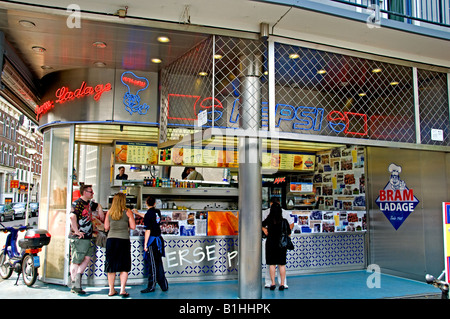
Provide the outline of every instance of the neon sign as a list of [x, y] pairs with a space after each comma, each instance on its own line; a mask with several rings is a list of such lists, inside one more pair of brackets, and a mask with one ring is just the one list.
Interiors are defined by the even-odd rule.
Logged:
[[56, 100], [51, 100], [47, 101], [40, 106], [36, 106], [35, 111], [37, 120], [40, 120], [41, 117], [55, 107], [55, 104], [61, 104], [93, 95], [94, 101], [99, 101], [102, 95], [106, 92], [111, 91], [112, 87], [111, 83], [101, 84], [96, 85], [95, 87], [87, 85], [85, 81], [83, 81], [80, 87], [71, 92], [67, 86], [63, 86], [56, 90], [55, 94]]
[[[125, 71], [121, 76], [121, 81], [128, 89], [123, 98], [123, 102], [125, 106], [125, 110], [131, 114], [136, 113], [143, 115], [147, 114], [149, 107], [146, 103], [141, 104], [141, 98], [138, 94], [149, 87], [149, 83], [148, 79], [144, 77], [140, 77], [136, 75], [130, 71]], [[135, 86], [139, 88], [133, 95], [132, 91]]]
[[[300, 106], [294, 106], [286, 104], [276, 104], [275, 108], [276, 120], [276, 129], [286, 123], [294, 130], [307, 131], [321, 131], [323, 128], [324, 117], [330, 129], [337, 134], [343, 132], [349, 135], [368, 136], [368, 119], [367, 114], [343, 111], [345, 112], [333, 110], [325, 117], [325, 109], [320, 107]], [[224, 108], [221, 102], [216, 98], [209, 97], [201, 99], [201, 96], [196, 95], [176, 94], [168, 94], [168, 119], [188, 121], [196, 121], [198, 113], [205, 109], [211, 109], [213, 105], [215, 114], [214, 119], [215, 122], [222, 118], [224, 114]], [[186, 106], [192, 110], [190, 117], [178, 117], [170, 114], [170, 110], [174, 104], [179, 105]], [[233, 101], [228, 121], [228, 123], [237, 123], [239, 119], [239, 97]], [[268, 127], [268, 102], [262, 102], [261, 110], [262, 122], [263, 127]], [[212, 122], [211, 115], [207, 121]], [[212, 110], [207, 113], [212, 114]]]

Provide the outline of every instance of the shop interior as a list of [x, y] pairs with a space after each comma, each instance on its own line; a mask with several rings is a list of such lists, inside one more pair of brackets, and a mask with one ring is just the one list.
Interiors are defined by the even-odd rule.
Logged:
[[[94, 199], [107, 209], [115, 192], [126, 192], [129, 206], [145, 212], [145, 199], [151, 195], [157, 197], [157, 206], [162, 212], [165, 236], [217, 236], [238, 234], [239, 177], [236, 138], [213, 138], [203, 141], [201, 146], [190, 147], [177, 145], [167, 148], [158, 148], [158, 128], [126, 125], [77, 125], [75, 131], [74, 174], [73, 186], [75, 191], [81, 183], [92, 184], [95, 192]], [[267, 209], [272, 198], [278, 198], [283, 208], [290, 211], [295, 220], [293, 234], [360, 231], [366, 230], [365, 166], [365, 148], [360, 146], [281, 140], [272, 146], [270, 142], [263, 141], [262, 162], [262, 182], [263, 198], [262, 208]], [[203, 176], [203, 180], [182, 180], [182, 172], [187, 167], [193, 167]], [[128, 180], [115, 179], [120, 167], [124, 167]], [[142, 220], [137, 216], [138, 227], [131, 235], [142, 236]]]

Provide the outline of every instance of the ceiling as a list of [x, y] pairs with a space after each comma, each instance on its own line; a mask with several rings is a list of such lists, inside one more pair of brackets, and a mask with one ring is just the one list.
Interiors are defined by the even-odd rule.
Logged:
[[[208, 36], [204, 34], [155, 29], [140, 26], [89, 20], [81, 20], [82, 28], [67, 28], [67, 16], [46, 14], [21, 10], [0, 9], [0, 30], [4, 32], [7, 41], [15, 48], [35, 77], [39, 79], [49, 72], [75, 68], [95, 68], [98, 62], [104, 63], [104, 67], [156, 72], [173, 61]], [[167, 43], [158, 42], [158, 36], [167, 36], [171, 41]], [[154, 57], [163, 61], [158, 64], [151, 61]], [[93, 44], [97, 42], [105, 43], [105, 46], [98, 47]], [[43, 47], [45, 51], [38, 49]]]

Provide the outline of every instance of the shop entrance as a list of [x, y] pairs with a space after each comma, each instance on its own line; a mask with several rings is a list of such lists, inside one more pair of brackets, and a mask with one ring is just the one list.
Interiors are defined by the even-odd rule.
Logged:
[[[67, 219], [73, 197], [65, 194], [75, 194], [78, 186], [81, 182], [93, 185], [96, 199], [106, 210], [109, 206], [110, 196], [119, 191], [127, 192], [129, 206], [145, 211], [143, 204], [147, 195], [154, 195], [160, 200], [158, 204], [164, 215], [164, 235], [167, 240], [167, 257], [164, 261], [167, 277], [172, 281], [187, 281], [236, 279], [238, 273], [239, 191], [238, 160], [236, 151], [222, 152], [217, 157], [228, 158], [226, 167], [207, 167], [198, 163], [174, 163], [174, 149], [159, 149], [155, 146], [145, 144], [154, 142], [147, 136], [145, 142], [140, 139], [129, 141], [109, 126], [98, 128], [97, 135], [103, 138], [97, 142], [92, 137], [87, 144], [84, 137], [86, 127], [64, 128], [67, 138], [73, 131], [73, 161], [70, 160], [70, 138], [64, 141], [67, 152], [64, 158], [70, 178], [66, 180], [67, 193], [54, 193], [51, 200], [58, 199], [58, 210], [48, 216], [53, 221], [58, 214], [59, 226], [68, 227]], [[266, 208], [272, 197], [278, 197], [284, 209], [288, 210], [294, 219], [293, 238], [296, 249], [289, 252], [287, 270], [288, 275], [329, 271], [364, 269], [367, 263], [365, 156], [365, 147], [289, 141], [280, 143], [279, 150], [272, 149], [262, 154], [262, 180], [254, 182], [263, 184], [262, 209]], [[133, 269], [129, 279], [130, 283], [141, 284], [145, 279], [145, 271], [142, 261], [143, 232], [138, 228], [132, 235]], [[99, 247], [86, 273], [88, 284], [106, 284], [106, 276], [103, 272], [104, 248]], [[48, 269], [60, 269], [68, 266], [68, 247], [63, 248], [66, 240], [62, 231], [60, 237], [54, 222], [49, 223], [49, 229], [54, 231], [58, 247], [50, 247], [47, 253], [61, 256], [61, 266], [55, 267], [48, 262]], [[138, 149], [155, 152], [155, 162], [149, 165], [127, 162]], [[203, 180], [182, 181], [181, 175], [185, 167], [195, 167], [197, 172], [203, 175]], [[124, 166], [128, 180], [116, 180], [120, 166]], [[116, 150], [127, 145], [127, 160], [121, 159]], [[195, 154], [204, 158], [211, 155], [211, 150], [200, 150]], [[54, 273], [46, 272], [48, 282], [53, 280]], [[63, 133], [52, 128], [50, 137]], [[65, 281], [64, 272], [60, 270], [58, 280]], [[105, 139], [105, 130], [113, 132]], [[121, 130], [130, 133], [125, 125]], [[261, 270], [265, 270], [264, 259]]]

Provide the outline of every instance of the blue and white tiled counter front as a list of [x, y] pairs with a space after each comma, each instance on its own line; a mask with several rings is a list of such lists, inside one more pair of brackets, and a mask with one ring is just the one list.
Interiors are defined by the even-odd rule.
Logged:
[[[178, 237], [165, 236], [165, 248], [166, 256], [163, 260], [167, 278], [172, 282], [181, 281], [192, 281], [236, 279], [238, 275], [238, 236], [220, 236], [204, 237], [200, 236]], [[295, 234], [291, 236], [296, 250], [288, 251], [286, 268], [288, 275], [319, 272], [363, 269], [366, 265], [366, 231], [360, 232], [347, 232], [304, 234]], [[129, 284], [142, 284], [146, 282], [146, 272], [143, 259], [143, 237], [131, 237], [132, 269], [129, 274]], [[107, 278], [104, 272], [105, 248], [98, 248], [92, 262], [86, 271], [87, 283], [91, 285], [106, 284]], [[261, 268], [265, 269], [266, 265], [264, 263]]]

